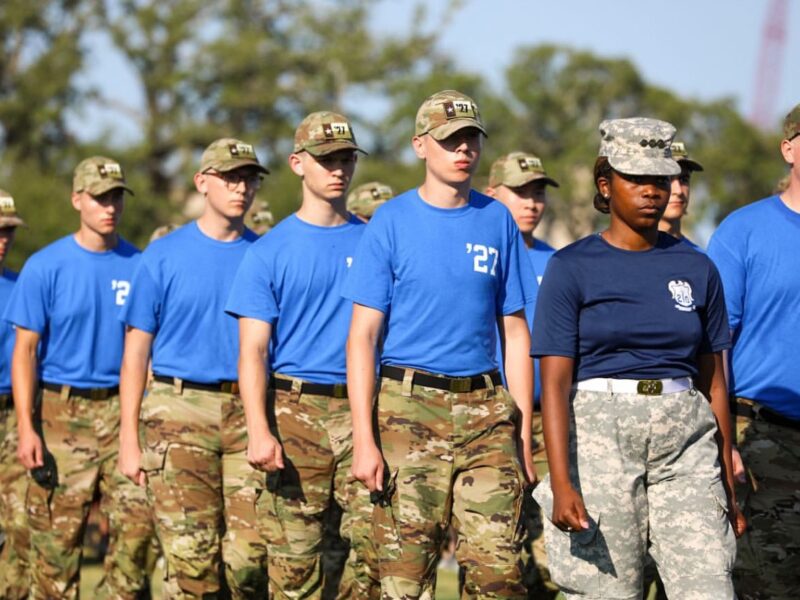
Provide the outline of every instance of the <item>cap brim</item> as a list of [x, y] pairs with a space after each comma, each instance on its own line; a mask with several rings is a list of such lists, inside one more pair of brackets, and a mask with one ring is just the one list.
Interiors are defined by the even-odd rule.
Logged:
[[251, 159], [243, 158], [245, 159], [240, 159], [226, 160], [226, 161], [214, 164], [209, 164], [204, 171], [209, 168], [213, 168], [219, 172], [226, 172], [245, 167], [252, 167], [265, 174], [271, 173], [268, 169], [259, 163]]
[[28, 228], [27, 224], [20, 218], [16, 216], [8, 216], [6, 217], [0, 217], [0, 228], [15, 227], [23, 227]]
[[553, 179], [541, 173], [521, 173], [517, 176], [513, 177], [506, 181], [501, 181], [500, 184], [512, 188], [521, 187], [533, 181], [541, 181], [548, 185], [555, 187], [560, 187], [560, 185]]
[[704, 171], [704, 168], [697, 162], [693, 160], [689, 159], [677, 159], [678, 164], [682, 167], [686, 167], [690, 171]]
[[488, 139], [488, 135], [483, 127], [473, 119], [453, 119], [442, 125], [426, 132], [433, 138], [438, 141], [441, 141], [449, 137], [456, 132], [469, 127], [477, 129]]
[[105, 193], [113, 189], [122, 189], [132, 195], [135, 195], [132, 189], [123, 182], [116, 180], [105, 180], [86, 187], [83, 191], [87, 192], [94, 196], [97, 196]]
[[609, 156], [608, 160], [611, 167], [623, 174], [631, 175], [652, 176], [674, 176], [681, 174], [681, 168], [679, 164], [671, 158], [626, 157], [615, 157]]
[[303, 149], [313, 156], [317, 157], [326, 155], [337, 151], [346, 150], [350, 150], [360, 152], [367, 156], [368, 153], [354, 143], [347, 141], [339, 141], [337, 142], [329, 142], [320, 144], [313, 146], [304, 147]]

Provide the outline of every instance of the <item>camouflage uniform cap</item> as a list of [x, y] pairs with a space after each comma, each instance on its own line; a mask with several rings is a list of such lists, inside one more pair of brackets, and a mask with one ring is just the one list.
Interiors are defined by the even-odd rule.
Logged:
[[469, 97], [457, 91], [451, 90], [444, 90], [436, 93], [426, 99], [419, 108], [416, 116], [415, 131], [415, 136], [420, 136], [427, 133], [437, 140], [443, 140], [459, 130], [468, 127], [477, 128], [484, 136], [488, 136], [483, 125], [477, 104]]
[[17, 212], [15, 202], [11, 194], [1, 189], [0, 190], [0, 228], [15, 227], [21, 226], [24, 227], [28, 227], [25, 223], [19, 216]]
[[73, 183], [73, 193], [87, 192], [93, 196], [98, 196], [112, 189], [120, 188], [133, 195], [133, 190], [127, 185], [122, 167], [118, 162], [110, 158], [102, 156], [92, 156], [80, 162], [74, 170]]
[[211, 169], [221, 173], [230, 171], [242, 167], [253, 167], [263, 173], [268, 174], [269, 170], [260, 163], [253, 145], [234, 138], [221, 138], [212, 142], [204, 151], [201, 157], [200, 172], [204, 173]]
[[532, 154], [523, 152], [512, 152], [497, 159], [491, 166], [488, 184], [492, 187], [503, 185], [512, 188], [520, 187], [532, 181], [538, 180], [555, 187], [559, 187], [558, 183], [547, 175], [540, 158]]
[[341, 150], [349, 150], [358, 151], [367, 154], [363, 149], [358, 146], [351, 123], [344, 115], [330, 111], [319, 111], [307, 115], [299, 125], [295, 132], [293, 153], [305, 151], [316, 157], [323, 156]]
[[673, 159], [677, 161], [681, 167], [685, 167], [688, 171], [703, 171], [704, 169], [700, 164], [689, 157], [688, 152], [684, 143], [677, 141], [673, 141], [671, 147]]
[[798, 104], [787, 114], [784, 120], [783, 127], [784, 139], [791, 140], [800, 134], [800, 104]]
[[347, 202], [347, 210], [353, 213], [366, 218], [371, 218], [378, 207], [394, 196], [394, 192], [390, 186], [379, 182], [368, 182], [357, 187], [348, 195]]
[[598, 156], [607, 157], [611, 167], [622, 173], [630, 175], [673, 176], [680, 174], [681, 168], [672, 156], [671, 146], [676, 130], [674, 126], [667, 122], [648, 118], [638, 117], [634, 118], [606, 120], [600, 124], [601, 143]]

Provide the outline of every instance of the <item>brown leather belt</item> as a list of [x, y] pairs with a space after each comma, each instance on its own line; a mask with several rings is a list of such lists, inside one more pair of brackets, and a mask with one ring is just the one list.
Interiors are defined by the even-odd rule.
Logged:
[[[486, 383], [484, 375], [480, 375], [461, 377], [449, 377], [430, 374], [418, 371], [414, 371], [412, 383], [414, 385], [433, 388], [454, 393], [462, 393], [486, 388]], [[404, 380], [407, 369], [384, 364], [380, 370], [380, 376], [399, 381]], [[502, 379], [499, 372], [495, 370], [488, 374], [493, 385], [502, 385]]]

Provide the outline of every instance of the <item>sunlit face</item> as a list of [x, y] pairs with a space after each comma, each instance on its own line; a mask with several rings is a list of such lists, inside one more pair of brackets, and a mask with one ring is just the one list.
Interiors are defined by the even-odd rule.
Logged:
[[679, 221], [687, 214], [690, 195], [691, 171], [682, 165], [680, 174], [670, 178], [671, 184], [671, 191], [669, 200], [663, 216], [664, 221]]
[[438, 180], [447, 184], [456, 185], [470, 180], [478, 166], [482, 148], [482, 139], [483, 135], [480, 130], [474, 127], [464, 127], [443, 140], [436, 140], [428, 134], [416, 136], [411, 140], [417, 157], [426, 161], [426, 171]]
[[644, 231], [648, 229], [656, 229], [670, 197], [671, 184], [669, 176], [639, 176], [623, 174], [616, 171], [610, 179], [603, 177], [597, 180], [598, 186], [601, 194], [610, 198], [609, 205], [612, 225], [616, 222], [636, 231]]
[[518, 227], [523, 234], [532, 234], [541, 220], [547, 203], [546, 190], [546, 183], [541, 180], [534, 180], [522, 186], [512, 188], [504, 185], [500, 185], [492, 189], [492, 195], [509, 209]]
[[299, 176], [303, 177], [303, 184], [306, 190], [316, 197], [330, 202], [341, 199], [347, 193], [353, 177], [357, 163], [357, 153], [352, 150], [344, 149], [316, 157], [306, 151], [301, 152], [291, 155], [289, 161], [292, 170]]
[[212, 170], [196, 174], [195, 183], [198, 191], [206, 196], [209, 209], [228, 219], [243, 218], [252, 205], [256, 192], [261, 187], [262, 174], [258, 169], [246, 166], [230, 170], [230, 171], [220, 172]]
[[72, 193], [72, 206], [80, 213], [81, 225], [102, 236], [115, 234], [124, 209], [124, 190], [120, 188], [115, 188], [96, 196], [85, 191]]
[[12, 246], [15, 237], [16, 227], [12, 226], [8, 227], [4, 227], [0, 228], [0, 265], [3, 264]]

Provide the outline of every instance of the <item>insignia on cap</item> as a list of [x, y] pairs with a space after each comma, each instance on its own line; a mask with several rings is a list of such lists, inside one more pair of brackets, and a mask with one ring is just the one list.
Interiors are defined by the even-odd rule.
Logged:
[[12, 197], [0, 197], [0, 213], [6, 214], [7, 213], [16, 213], [14, 201]]
[[535, 169], [538, 170], [542, 170], [543, 168], [540, 158], [521, 157], [518, 161], [519, 166], [522, 171], [527, 171]]
[[332, 122], [330, 123], [323, 123], [323, 133], [326, 140], [343, 139], [351, 140], [352, 136], [348, 122]]
[[253, 146], [249, 144], [241, 143], [229, 144], [229, 149], [231, 156], [247, 158], [255, 158], [255, 154]]
[[678, 154], [683, 154], [685, 155], [687, 153], [683, 142], [673, 142], [671, 146], [673, 153], [673, 155]]
[[643, 147], [649, 147], [653, 148], [657, 147], [661, 149], [665, 148], [667, 144], [664, 140], [660, 139], [659, 140], [653, 139], [648, 140], [642, 139], [639, 144]]
[[108, 177], [115, 179], [123, 179], [123, 175], [121, 167], [118, 163], [106, 163], [104, 164], [98, 165], [98, 171], [101, 177], [105, 178]]
[[467, 101], [460, 101], [448, 101], [443, 104], [447, 119], [460, 118], [470, 118], [477, 119], [477, 106], [471, 102]]
[[372, 188], [370, 191], [371, 195], [375, 200], [380, 199], [381, 195], [381, 191], [377, 188]]

